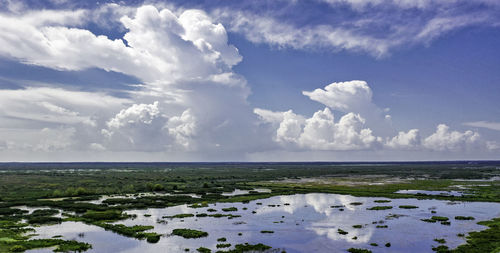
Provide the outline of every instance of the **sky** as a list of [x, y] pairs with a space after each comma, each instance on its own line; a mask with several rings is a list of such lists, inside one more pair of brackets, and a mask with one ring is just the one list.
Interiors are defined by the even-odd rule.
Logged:
[[500, 158], [500, 2], [496, 0], [361, 0], [143, 1], [0, 0], [0, 161], [346, 161], [493, 160]]

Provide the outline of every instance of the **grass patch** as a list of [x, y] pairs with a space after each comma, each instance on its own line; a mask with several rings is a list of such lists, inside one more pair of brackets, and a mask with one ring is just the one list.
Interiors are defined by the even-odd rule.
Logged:
[[260, 231], [260, 233], [274, 233], [274, 231], [270, 230], [264, 230]]
[[347, 251], [351, 253], [371, 253], [372, 251], [367, 249], [355, 248], [349, 248]]
[[375, 207], [367, 208], [367, 210], [386, 210], [394, 208], [391, 206], [373, 206]]
[[348, 233], [348, 232], [343, 230], [339, 228], [337, 232], [342, 235], [347, 235]]
[[188, 239], [192, 238], [196, 238], [207, 237], [209, 233], [202, 231], [190, 229], [174, 229], [172, 233], [174, 235], [181, 236]]
[[471, 216], [455, 216], [455, 220], [475, 220], [475, 218]]
[[222, 208], [221, 210], [225, 212], [232, 212], [237, 211], [239, 210], [235, 207], [231, 207], [227, 208]]
[[418, 206], [410, 205], [400, 205], [399, 208], [404, 209], [414, 209], [418, 208]]

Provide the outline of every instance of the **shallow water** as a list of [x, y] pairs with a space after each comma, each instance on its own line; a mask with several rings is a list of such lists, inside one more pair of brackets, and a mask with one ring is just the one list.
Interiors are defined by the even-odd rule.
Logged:
[[[55, 235], [62, 235], [66, 239], [73, 239], [93, 244], [92, 252], [183, 252], [187, 247], [193, 252], [201, 246], [216, 250], [217, 238], [226, 237], [229, 244], [248, 243], [252, 244], [261, 243], [290, 252], [345, 252], [350, 247], [370, 249], [374, 252], [432, 252], [431, 248], [438, 245], [433, 239], [444, 238], [448, 247], [453, 248], [465, 241], [455, 235], [486, 228], [475, 223], [480, 220], [487, 220], [500, 216], [500, 203], [454, 202], [433, 200], [393, 199], [388, 203], [377, 203], [373, 201], [381, 198], [370, 198], [333, 194], [296, 194], [298, 195], [279, 196], [253, 201], [247, 204], [239, 203], [223, 203], [211, 204], [206, 208], [190, 208], [185, 205], [159, 209], [131, 210], [126, 212], [139, 215], [136, 219], [117, 222], [128, 225], [154, 225], [156, 233], [169, 234], [176, 228], [188, 228], [202, 230], [209, 233], [208, 237], [196, 239], [187, 239], [177, 236], [164, 236], [158, 243], [154, 244], [118, 235], [98, 227], [72, 222], [66, 222], [62, 224], [37, 228], [38, 238], [49, 238]], [[184, 213], [207, 213], [208, 208], [216, 209], [218, 213], [241, 215], [243, 217], [233, 218], [193, 217], [181, 219], [162, 219], [162, 216]], [[450, 217], [451, 226], [424, 222], [419, 219], [428, 218], [434, 215]], [[458, 221], [453, 218], [459, 215], [476, 217], [474, 221]], [[375, 206], [393, 206], [393, 209], [376, 211], [366, 209]], [[220, 208], [233, 207], [239, 208], [237, 212], [222, 212]], [[418, 209], [399, 209], [398, 205], [417, 205]], [[260, 230], [273, 230], [273, 234], [261, 234]], [[391, 214], [405, 215], [398, 218], [386, 218]], [[337, 232], [339, 228], [349, 233], [342, 236]], [[167, 220], [167, 224], [158, 224], [156, 219]], [[364, 225], [361, 229], [352, 228], [358, 224]], [[387, 225], [389, 228], [376, 228], [377, 225]], [[388, 242], [392, 243], [389, 249], [383, 245]], [[362, 202], [362, 205], [351, 205], [352, 202]], [[378, 243], [378, 247], [370, 246], [369, 243]], [[84, 232], [84, 237], [77, 237], [80, 232]], [[31, 252], [51, 252], [41, 250]], [[343, 205], [343, 208], [330, 208]], [[145, 218], [144, 214], [152, 215]]]
[[[232, 192], [225, 192], [220, 195], [227, 196], [232, 196], [245, 195], [250, 193], [250, 190], [246, 190], [236, 189]], [[261, 188], [257, 188], [252, 190], [253, 191], [261, 193], [269, 193], [272, 191], [269, 189]]]
[[453, 196], [457, 196], [457, 197], [465, 195], [464, 194], [464, 193], [456, 191], [437, 191], [419, 190], [399, 190], [394, 193], [403, 194], [417, 194], [434, 195]]

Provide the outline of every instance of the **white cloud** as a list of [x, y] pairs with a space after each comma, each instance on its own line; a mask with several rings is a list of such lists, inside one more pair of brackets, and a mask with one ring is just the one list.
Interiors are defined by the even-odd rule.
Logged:
[[304, 116], [295, 114], [292, 110], [285, 112], [273, 112], [260, 109], [256, 111], [262, 117], [264, 121], [270, 122], [274, 122], [278, 119], [277, 114], [282, 114], [282, 120], [277, 127], [275, 131], [275, 141], [287, 148], [298, 148], [312, 150], [352, 150], [369, 149], [377, 146], [381, 139], [372, 135], [372, 131], [367, 128], [363, 128], [365, 121], [360, 115], [352, 113], [345, 114], [336, 124], [333, 115], [329, 108], [324, 108], [326, 109], [315, 112], [311, 118], [305, 118]]
[[372, 100], [372, 90], [365, 81], [353, 80], [354, 81], [342, 82], [335, 82], [328, 85], [323, 89], [317, 89], [311, 92], [303, 91], [303, 95], [307, 96], [312, 100], [319, 102], [335, 110], [346, 112], [360, 112], [366, 110], [366, 107], [373, 107]]
[[421, 142], [421, 138], [418, 129], [412, 129], [407, 132], [400, 131], [397, 136], [395, 136], [391, 139], [386, 140], [386, 145], [391, 148], [396, 149], [415, 149], [420, 148]]
[[167, 9], [159, 10], [152, 6], [142, 6], [137, 9], [134, 17], [124, 16], [119, 20], [128, 31], [122, 39], [112, 40], [103, 35], [96, 35], [85, 29], [65, 27], [83, 23], [87, 20], [86, 15], [88, 11], [81, 10], [73, 11], [33, 11], [16, 18], [0, 13], [0, 55], [16, 58], [26, 63], [64, 70], [79, 70], [94, 67], [123, 73], [135, 76], [146, 82], [159, 82], [169, 84], [183, 80], [207, 80], [222, 75], [227, 79], [232, 78], [230, 68], [242, 60], [235, 47], [228, 44], [226, 31], [221, 24], [213, 24], [211, 20], [203, 11], [193, 10], [186, 10], [178, 17]]
[[107, 122], [107, 126], [111, 129], [118, 129], [127, 125], [136, 124], [151, 124], [153, 120], [158, 117], [160, 113], [158, 109], [158, 101], [156, 101], [152, 104], [135, 104], [130, 107], [126, 109], [121, 110], [114, 118]]
[[327, 25], [321, 25], [310, 27], [299, 28], [285, 22], [281, 22], [271, 17], [245, 12], [234, 10], [220, 10], [215, 11], [213, 15], [220, 18], [223, 22], [229, 26], [230, 31], [243, 34], [247, 40], [256, 43], [265, 43], [282, 48], [306, 49], [310, 49], [318, 47], [323, 47], [340, 50], [364, 51], [377, 56], [385, 55], [395, 41], [382, 40], [373, 36], [360, 34], [342, 27], [335, 27]]
[[[261, 12], [231, 8], [220, 8], [213, 11], [213, 16], [219, 17], [229, 30], [243, 35], [246, 39], [255, 43], [264, 43], [280, 48], [290, 48], [302, 50], [331, 50], [336, 51], [343, 50], [364, 52], [377, 57], [385, 56], [397, 48], [429, 43], [431, 41], [448, 33], [465, 27], [477, 25], [494, 27], [500, 25], [500, 19], [497, 14], [500, 9], [499, 1], [489, 0], [479, 0], [475, 1], [463, 0], [354, 0], [320, 0], [301, 5], [297, 5], [295, 1], [281, 2], [271, 11]], [[322, 11], [317, 10], [322, 7]]]
[[476, 132], [468, 130], [464, 132], [453, 131], [449, 131], [449, 127], [445, 124], [441, 124], [437, 126], [436, 132], [424, 139], [423, 145], [427, 148], [432, 150], [443, 151], [458, 151], [469, 150], [475, 147], [479, 147], [481, 143], [480, 142], [480, 135]]
[[184, 111], [181, 116], [176, 116], [169, 119], [165, 127], [168, 129], [168, 133], [173, 136], [176, 142], [187, 150], [192, 150], [196, 148], [193, 145], [192, 138], [196, 136], [197, 132], [197, 119], [192, 113], [190, 109]]
[[3, 126], [9, 121], [8, 118], [33, 122], [45, 123], [68, 124], [84, 124], [94, 127], [97, 123], [93, 116], [98, 113], [107, 115], [106, 110], [115, 109], [120, 107], [129, 102], [129, 99], [118, 98], [107, 95], [103, 93], [93, 92], [70, 91], [58, 88], [40, 87], [41, 88], [29, 87], [25, 89], [13, 90], [2, 90], [0, 93], [0, 118], [3, 118]]
[[478, 121], [474, 122], [467, 122], [462, 124], [464, 125], [473, 127], [486, 128], [492, 130], [500, 131], [500, 122], [479, 121]]

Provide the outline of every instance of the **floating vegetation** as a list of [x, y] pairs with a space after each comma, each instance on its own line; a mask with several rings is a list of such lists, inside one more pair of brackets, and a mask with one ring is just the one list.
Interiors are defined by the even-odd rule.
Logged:
[[410, 205], [400, 205], [399, 208], [404, 209], [414, 209], [418, 208], [418, 206]]
[[[448, 246], [444, 245], [440, 245], [436, 247], [432, 247], [432, 250], [437, 252], [440, 253], [445, 253], [450, 252]], [[480, 251], [475, 251], [478, 252], [482, 252]]]
[[227, 248], [231, 246], [231, 244], [229, 243], [225, 243], [227, 244], [218, 244], [217, 243], [216, 248]]
[[330, 208], [342, 208], [346, 206], [343, 205], [334, 205], [330, 206]]
[[144, 226], [142, 225], [128, 226], [121, 224], [110, 224], [102, 222], [96, 222], [92, 224], [99, 226], [103, 228], [125, 236], [132, 237], [139, 239], [145, 239], [148, 241], [146, 242], [155, 243], [160, 240], [160, 234], [152, 232], [143, 232], [155, 228], [152, 226]]
[[369, 249], [353, 248], [349, 248], [347, 251], [351, 253], [370, 253], [373, 251], [367, 250]]
[[274, 233], [274, 231], [270, 230], [261, 230], [260, 233]]
[[388, 203], [392, 201], [390, 200], [386, 200], [382, 199], [380, 200], [374, 200], [375, 203]]
[[215, 212], [218, 210], [211, 208], [207, 209], [208, 212]]
[[377, 225], [376, 228], [388, 228], [388, 225]]
[[227, 212], [232, 212], [237, 211], [239, 210], [235, 207], [231, 207], [227, 208], [222, 208], [222, 211]]
[[207, 237], [208, 235], [208, 233], [207, 232], [191, 229], [174, 229], [172, 233], [174, 235], [182, 236], [183, 237], [188, 239], [192, 238], [196, 238]]
[[397, 219], [401, 217], [405, 217], [409, 215], [399, 214], [390, 214], [386, 216], [385, 219], [388, 220]]
[[367, 210], [386, 210], [394, 208], [391, 206], [373, 206], [375, 207], [367, 208]]
[[247, 243], [243, 244], [236, 244], [234, 250], [220, 251], [222, 253], [234, 253], [253, 252], [268, 252], [266, 251], [272, 248], [272, 247], [265, 245], [261, 243], [253, 245]]
[[432, 216], [431, 218], [432, 220], [441, 221], [448, 221], [449, 219], [448, 217], [438, 216]]
[[167, 218], [171, 219], [178, 218], [183, 218], [194, 217], [195, 215], [190, 213], [187, 213], [183, 214], [178, 214], [170, 216], [162, 216], [162, 218]]
[[358, 229], [364, 227], [361, 225], [354, 225], [351, 227], [356, 228]]
[[212, 214], [207, 216], [217, 218], [227, 217], [229, 219], [241, 217], [241, 215], [226, 214], [222, 214], [218, 213], [216, 214]]
[[220, 237], [222, 238], [218, 238], [217, 241], [220, 242], [225, 242], [228, 240], [224, 237]]
[[199, 213], [201, 214], [197, 214], [194, 216], [199, 217], [206, 217], [209, 215], [206, 213]]
[[204, 203], [198, 203], [190, 205], [187, 207], [194, 208], [201, 208], [208, 207], [208, 203], [206, 202], [202, 202]]
[[364, 203], [362, 202], [354, 202], [350, 203], [350, 205], [359, 206], [357, 205], [361, 205]]
[[342, 235], [344, 235], [348, 234], [348, 232], [343, 230], [339, 228], [337, 232]]
[[203, 247], [199, 247], [198, 249], [197, 247], [197, 251], [201, 253], [211, 253], [211, 250], [207, 248]]
[[442, 244], [446, 243], [446, 240], [442, 238], [435, 238], [434, 241], [439, 243]]
[[475, 218], [471, 216], [455, 216], [455, 220], [475, 220]]
[[431, 219], [422, 219], [420, 220], [426, 222], [431, 223], [435, 223], [438, 221]]
[[391, 242], [390, 244], [389, 242], [385, 244], [385, 247], [391, 247]]
[[461, 233], [458, 233], [457, 236], [460, 237], [465, 237], [465, 234]]
[[379, 245], [376, 243], [370, 243], [371, 246], [377, 247]]

